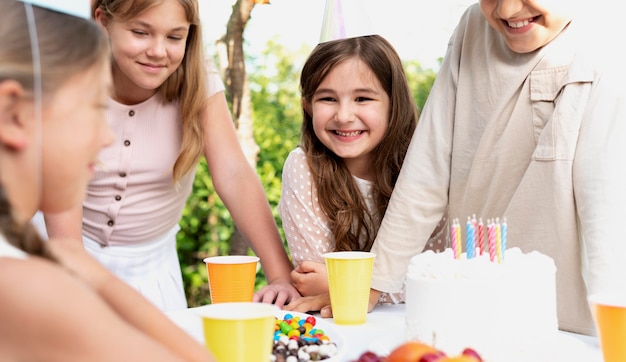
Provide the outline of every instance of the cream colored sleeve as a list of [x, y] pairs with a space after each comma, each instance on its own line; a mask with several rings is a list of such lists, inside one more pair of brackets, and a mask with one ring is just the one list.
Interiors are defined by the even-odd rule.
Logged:
[[[626, 92], [623, 87], [626, 82], [626, 74], [622, 66], [618, 69], [606, 68], [604, 76], [597, 80], [587, 104], [586, 114], [588, 118], [583, 120], [579, 137], [573, 169], [573, 180], [579, 224], [580, 240], [583, 252], [583, 270], [588, 294], [609, 291], [622, 291], [626, 289], [626, 242], [619, 231], [626, 217], [626, 107]], [[608, 77], [608, 69], [615, 71]]]
[[[431, 236], [444, 216], [447, 208], [450, 173], [456, 91], [455, 79], [459, 68], [459, 59], [463, 44], [454, 44], [449, 48], [421, 115], [408, 150], [389, 203], [372, 249], [376, 255], [371, 285], [373, 289], [385, 292], [396, 293], [401, 292], [411, 257], [421, 252], [428, 246]], [[443, 230], [441, 241], [445, 245], [445, 230]]]

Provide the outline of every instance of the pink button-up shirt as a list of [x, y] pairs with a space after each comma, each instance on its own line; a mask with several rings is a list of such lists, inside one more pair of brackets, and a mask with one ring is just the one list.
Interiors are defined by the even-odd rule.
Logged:
[[[121, 245], [145, 242], [164, 234], [179, 222], [186, 201], [191, 191], [195, 169], [183, 177], [177, 186], [173, 181], [173, 166], [180, 152], [182, 138], [181, 119], [178, 102], [165, 103], [160, 94], [156, 94], [140, 104], [126, 105], [110, 100], [107, 118], [116, 138], [112, 145], [102, 150], [99, 158], [104, 165], [102, 170], [98, 170], [88, 188], [83, 207], [83, 233], [88, 237], [104, 245]], [[223, 83], [216, 72], [211, 72], [208, 83], [209, 96], [224, 90]]]

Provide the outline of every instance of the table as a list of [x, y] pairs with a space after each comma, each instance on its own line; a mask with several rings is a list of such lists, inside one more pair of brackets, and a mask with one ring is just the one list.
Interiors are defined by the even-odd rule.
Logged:
[[[404, 341], [404, 326], [405, 304], [397, 305], [380, 305], [367, 315], [367, 324], [359, 326], [347, 326], [335, 325], [331, 318], [322, 320], [331, 324], [344, 337], [346, 344], [346, 351], [343, 361], [355, 361], [363, 352], [374, 348], [380, 351], [380, 347], [385, 347], [387, 341]], [[171, 320], [200, 342], [204, 343], [201, 321], [195, 307], [183, 310], [175, 311], [166, 313]], [[578, 341], [585, 347], [585, 358], [571, 360], [567, 362], [602, 362], [602, 358], [597, 339], [598, 338], [560, 331], [562, 335]]]

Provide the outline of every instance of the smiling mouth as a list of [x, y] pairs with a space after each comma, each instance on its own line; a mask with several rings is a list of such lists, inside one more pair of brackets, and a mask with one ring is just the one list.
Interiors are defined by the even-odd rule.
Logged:
[[519, 29], [524, 27], [535, 21], [540, 17], [538, 16], [528, 19], [516, 21], [502, 20], [504, 24], [510, 28], [515, 29]]
[[161, 68], [164, 66], [156, 64], [143, 63], [139, 62], [140, 65], [151, 68]]
[[358, 131], [344, 132], [336, 130], [333, 132], [337, 135], [344, 137], [354, 137], [359, 135], [364, 132], [362, 131]]

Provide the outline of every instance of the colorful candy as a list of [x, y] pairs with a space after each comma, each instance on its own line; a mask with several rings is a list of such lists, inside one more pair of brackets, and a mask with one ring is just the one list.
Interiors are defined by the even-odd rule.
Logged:
[[304, 319], [299, 316], [295, 316], [288, 313], [283, 316], [283, 319], [276, 318], [273, 353], [270, 361], [281, 362], [319, 361], [334, 357], [337, 353], [337, 347], [324, 332], [323, 330], [315, 327], [316, 321], [315, 316], [308, 316]]

